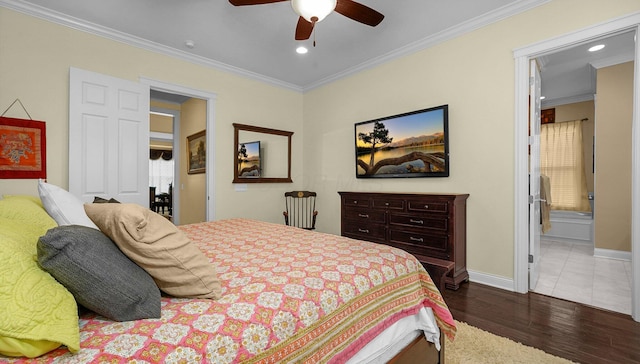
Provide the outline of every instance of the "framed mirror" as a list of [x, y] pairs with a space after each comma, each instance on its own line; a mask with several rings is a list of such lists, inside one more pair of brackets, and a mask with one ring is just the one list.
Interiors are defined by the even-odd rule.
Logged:
[[233, 183], [291, 183], [291, 138], [292, 132], [234, 123], [234, 176]]

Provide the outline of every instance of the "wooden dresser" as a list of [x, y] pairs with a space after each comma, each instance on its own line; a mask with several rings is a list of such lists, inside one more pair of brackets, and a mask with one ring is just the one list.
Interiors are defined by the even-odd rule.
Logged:
[[339, 192], [341, 199], [341, 234], [348, 237], [386, 244], [403, 249], [417, 257], [428, 270], [436, 284], [441, 288], [458, 289], [461, 282], [468, 281], [468, 273], [466, 269], [466, 201], [469, 194], [417, 194], [395, 193]]

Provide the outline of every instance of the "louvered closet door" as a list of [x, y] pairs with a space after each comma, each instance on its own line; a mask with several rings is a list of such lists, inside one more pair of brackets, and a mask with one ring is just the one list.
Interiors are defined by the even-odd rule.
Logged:
[[69, 138], [69, 191], [86, 202], [92, 202], [95, 196], [112, 197], [122, 202], [138, 203], [144, 206], [148, 206], [149, 136], [149, 87], [141, 84], [71, 67], [70, 72]]

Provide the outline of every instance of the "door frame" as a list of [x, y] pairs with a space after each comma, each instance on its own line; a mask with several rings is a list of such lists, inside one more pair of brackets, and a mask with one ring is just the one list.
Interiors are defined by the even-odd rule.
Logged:
[[[514, 291], [521, 293], [529, 292], [528, 277], [528, 256], [529, 252], [528, 229], [528, 194], [528, 143], [528, 126], [529, 60], [591, 40], [623, 31], [635, 30], [637, 35], [640, 34], [640, 13], [635, 13], [595, 25], [561, 36], [520, 48], [514, 50], [515, 66], [515, 149], [514, 228]], [[636, 42], [634, 70], [632, 132], [632, 210], [631, 214], [632, 264], [632, 316], [635, 321], [640, 321], [640, 129], [640, 49]]]
[[[207, 200], [205, 217], [206, 221], [210, 221], [215, 220], [215, 102], [217, 98], [216, 94], [179, 85], [143, 77], [140, 77], [140, 82], [149, 86], [150, 90], [153, 90], [182, 95], [205, 100], [207, 109], [206, 112], [206, 144], [207, 155], [206, 162], [206, 196]], [[177, 135], [174, 129], [174, 146], [179, 144], [179, 132]], [[179, 191], [181, 186], [176, 183], [174, 187], [174, 193]]]

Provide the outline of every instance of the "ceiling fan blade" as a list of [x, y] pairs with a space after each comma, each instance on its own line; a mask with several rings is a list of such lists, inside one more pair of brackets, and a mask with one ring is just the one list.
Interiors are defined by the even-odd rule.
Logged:
[[335, 11], [351, 19], [370, 26], [376, 26], [384, 19], [384, 15], [366, 6], [351, 0], [337, 0]]
[[307, 21], [307, 20], [300, 16], [297, 25], [295, 35], [295, 40], [305, 40], [309, 39], [314, 27], [314, 23], [311, 23]]
[[289, 0], [229, 0], [230, 3], [235, 6], [258, 5], [287, 1]]

